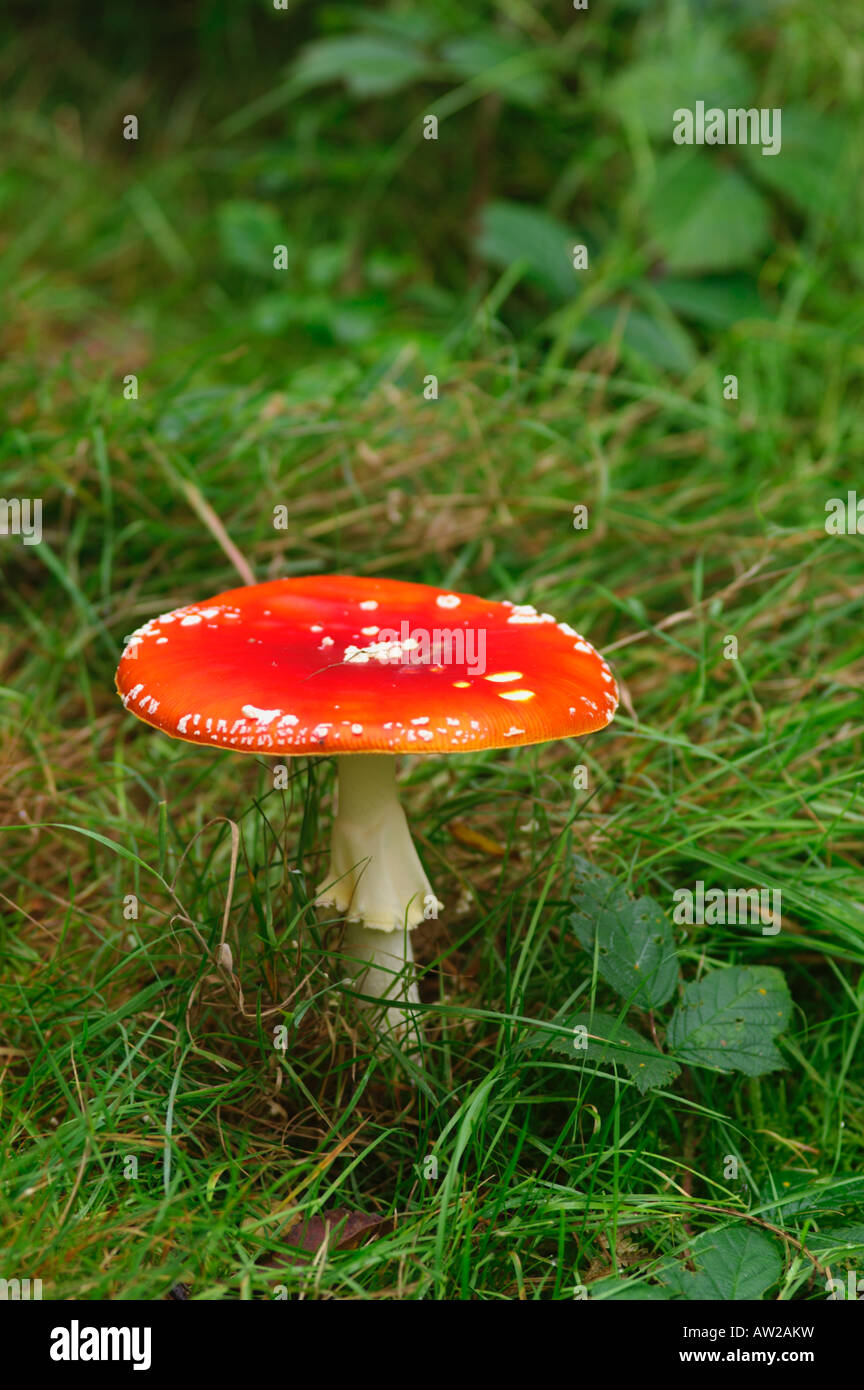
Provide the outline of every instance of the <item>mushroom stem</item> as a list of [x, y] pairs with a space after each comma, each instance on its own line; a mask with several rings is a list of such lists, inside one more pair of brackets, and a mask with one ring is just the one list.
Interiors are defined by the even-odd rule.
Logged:
[[360, 992], [382, 1001], [391, 1000], [395, 1006], [382, 1009], [361, 1000], [363, 1007], [373, 1009], [379, 1014], [378, 1025], [380, 1031], [401, 1039], [410, 1030], [416, 1037], [420, 1029], [414, 1010], [402, 1006], [420, 1004], [413, 966], [413, 954], [409, 930], [404, 929], [382, 934], [380, 930], [371, 929], [356, 921], [347, 921], [340, 954], [351, 959], [348, 967]]
[[[394, 756], [387, 754], [353, 754], [338, 758], [338, 803], [333, 825], [329, 871], [317, 894], [317, 905], [331, 906], [349, 918], [343, 949], [365, 968], [362, 991], [382, 999], [402, 999], [411, 1004], [419, 1002], [413, 977], [409, 931], [428, 917], [436, 916], [440, 907], [421, 864], [396, 792]], [[407, 1010], [387, 1009], [387, 1027], [403, 1032]]]

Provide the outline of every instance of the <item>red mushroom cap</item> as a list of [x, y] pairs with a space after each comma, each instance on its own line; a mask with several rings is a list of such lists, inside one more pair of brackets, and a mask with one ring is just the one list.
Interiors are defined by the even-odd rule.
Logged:
[[491, 601], [430, 586], [384, 579], [329, 575], [286, 579], [234, 589], [151, 620], [129, 638], [115, 678], [125, 706], [138, 717], [174, 737], [249, 753], [443, 753], [535, 743], [591, 733], [611, 722], [619, 695], [609, 666], [577, 631], [530, 606]]

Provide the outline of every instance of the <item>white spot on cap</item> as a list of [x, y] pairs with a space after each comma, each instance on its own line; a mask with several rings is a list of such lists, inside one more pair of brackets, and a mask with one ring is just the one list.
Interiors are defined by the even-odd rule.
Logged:
[[242, 707], [242, 713], [255, 720], [260, 724], [265, 726], [269, 724], [281, 714], [281, 709], [276, 709], [268, 710], [264, 709], [260, 709], [250, 704], [247, 704]]
[[521, 689], [519, 690], [500, 692], [499, 698], [513, 701], [524, 702], [534, 698], [535, 692], [528, 690]]
[[521, 679], [524, 673], [517, 671], [512, 671], [508, 672], [502, 672], [491, 674], [485, 677], [485, 680], [496, 683], [504, 683]]
[[362, 610], [372, 611], [378, 609], [378, 602], [375, 600], [367, 600], [361, 602], [359, 606]]
[[356, 735], [362, 734], [363, 730], [363, 726], [355, 723], [351, 725], [351, 732]]
[[200, 614], [191, 614], [184, 616], [181, 620], [181, 626], [188, 626], [195, 625], [201, 622], [202, 618]]
[[436, 597], [436, 605], [446, 609], [451, 609], [460, 605], [461, 601], [459, 595], [449, 594], [441, 594]]

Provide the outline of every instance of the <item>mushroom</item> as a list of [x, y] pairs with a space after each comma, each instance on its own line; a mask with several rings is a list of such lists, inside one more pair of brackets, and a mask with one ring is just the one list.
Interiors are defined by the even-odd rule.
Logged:
[[395, 754], [446, 754], [530, 744], [591, 733], [610, 723], [618, 703], [617, 687], [608, 665], [577, 631], [528, 605], [494, 601], [424, 585], [384, 579], [329, 575], [284, 579], [230, 590], [203, 602], [178, 608], [146, 623], [127, 640], [115, 681], [127, 710], [171, 736], [196, 744], [248, 753], [287, 756], [325, 754], [337, 757], [338, 791], [328, 870], [318, 889], [317, 902], [347, 917], [343, 946], [364, 994], [377, 1002], [380, 1027], [400, 1037], [418, 1001], [409, 933], [444, 907], [435, 896], [414, 845], [395, 788]]

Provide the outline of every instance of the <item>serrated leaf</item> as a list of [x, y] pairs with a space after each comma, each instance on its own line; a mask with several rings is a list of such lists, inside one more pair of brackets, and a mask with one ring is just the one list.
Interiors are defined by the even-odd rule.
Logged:
[[820, 1178], [802, 1181], [797, 1173], [793, 1172], [784, 1177], [782, 1173], [775, 1178], [773, 1185], [765, 1184], [761, 1190], [762, 1203], [777, 1202], [775, 1206], [763, 1206], [760, 1214], [776, 1224], [784, 1225], [793, 1217], [817, 1216], [822, 1217], [827, 1214], [848, 1215], [851, 1211], [864, 1208], [864, 1177], [855, 1175]]
[[710, 972], [700, 980], [689, 983], [667, 1029], [666, 1046], [678, 1059], [691, 1065], [712, 1066], [724, 1071], [739, 1070], [752, 1077], [783, 1068], [785, 1063], [771, 1040], [787, 1025], [791, 1008], [791, 1001], [782, 972], [772, 967], [727, 967]]
[[814, 1253], [826, 1254], [830, 1252], [832, 1256], [864, 1252], [864, 1225], [852, 1225], [832, 1228], [821, 1232], [810, 1232], [806, 1240], [807, 1248]]
[[717, 162], [702, 152], [682, 148], [658, 161], [656, 182], [649, 200], [649, 216], [653, 230], [653, 237], [668, 270], [675, 272], [724, 271], [748, 265], [767, 244], [770, 231], [769, 209], [765, 199], [737, 170]]
[[572, 247], [582, 240], [561, 223], [540, 209], [500, 200], [490, 204], [485, 210], [477, 243], [478, 254], [493, 265], [506, 268], [517, 262], [524, 262], [531, 277], [557, 298], [572, 296], [578, 286], [578, 273], [573, 270]]
[[302, 53], [295, 67], [295, 77], [304, 88], [341, 80], [355, 96], [362, 97], [377, 96], [393, 93], [428, 75], [431, 69], [430, 62], [421, 48], [407, 39], [381, 34], [359, 34], [323, 39], [310, 44]]
[[[569, 1018], [566, 1025], [575, 1031], [573, 1037], [556, 1036], [548, 1050], [564, 1053], [575, 1063], [587, 1058], [594, 1062], [622, 1065], [643, 1095], [650, 1089], [667, 1085], [681, 1072], [678, 1065], [662, 1053], [638, 1032], [612, 1016], [584, 1012]], [[578, 1045], [584, 1040], [586, 1045]]]
[[616, 880], [577, 855], [574, 859], [576, 899], [570, 923], [581, 944], [592, 956], [597, 949], [598, 971], [602, 978], [626, 1000], [647, 1008], [660, 1007], [674, 992], [679, 976], [678, 960], [670, 926], [658, 904], [647, 896], [634, 900]]
[[677, 1260], [659, 1268], [657, 1275], [671, 1292], [690, 1301], [722, 1300], [727, 1301], [759, 1300], [781, 1278], [783, 1263], [778, 1245], [762, 1232], [743, 1225], [738, 1225], [700, 1235], [690, 1244], [690, 1253], [695, 1272]]

